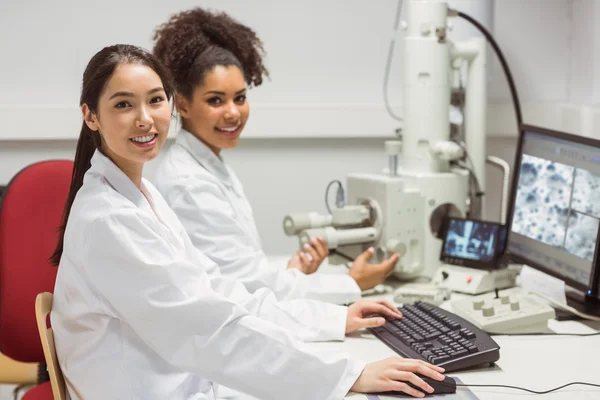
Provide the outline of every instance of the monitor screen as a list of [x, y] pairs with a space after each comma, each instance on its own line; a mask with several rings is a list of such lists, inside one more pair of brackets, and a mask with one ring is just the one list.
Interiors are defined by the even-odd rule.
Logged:
[[529, 126], [523, 126], [519, 142], [511, 200], [511, 211], [508, 217], [510, 225], [508, 235], [507, 250], [513, 258], [565, 281], [572, 286], [583, 290], [589, 287], [596, 246], [600, 217], [600, 141]]
[[506, 233], [502, 225], [497, 223], [467, 219], [457, 218], [448, 218], [445, 225], [445, 235], [440, 259], [444, 262], [452, 264], [480, 268], [492, 268], [496, 265], [497, 258], [500, 253], [500, 249], [503, 245], [504, 240], [501, 236]]

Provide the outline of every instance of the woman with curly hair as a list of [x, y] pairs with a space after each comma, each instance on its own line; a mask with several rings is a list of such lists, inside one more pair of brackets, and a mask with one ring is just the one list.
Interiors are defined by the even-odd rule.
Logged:
[[367, 250], [354, 261], [348, 275], [314, 273], [328, 254], [327, 244], [320, 238], [313, 239], [312, 245], [306, 245], [292, 256], [286, 267], [270, 265], [263, 251], [251, 208], [241, 184], [232, 168], [226, 164], [221, 151], [236, 147], [249, 116], [247, 88], [260, 85], [269, 74], [263, 62], [264, 49], [255, 32], [223, 13], [213, 13], [200, 8], [195, 8], [175, 15], [156, 30], [154, 53], [172, 73], [176, 88], [176, 105], [183, 125], [174, 144], [159, 167], [156, 182], [158, 188], [184, 225], [195, 247], [219, 265], [222, 274], [240, 279], [251, 293], [263, 287], [271, 288], [279, 299], [311, 298], [338, 304], [348, 304], [361, 298], [361, 290], [369, 289], [381, 283], [392, 270], [397, 260], [397, 254], [378, 265], [368, 264], [374, 249]]

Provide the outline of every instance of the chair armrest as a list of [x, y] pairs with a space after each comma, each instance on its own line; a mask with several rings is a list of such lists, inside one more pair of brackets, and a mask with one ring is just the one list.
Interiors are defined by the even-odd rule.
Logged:
[[0, 384], [36, 384], [38, 379], [38, 363], [28, 363], [16, 361], [0, 353]]

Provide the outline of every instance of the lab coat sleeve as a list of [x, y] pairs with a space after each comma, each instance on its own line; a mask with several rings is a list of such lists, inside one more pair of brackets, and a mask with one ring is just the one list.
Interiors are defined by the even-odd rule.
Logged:
[[[336, 274], [318, 273], [307, 275], [295, 269], [286, 269], [286, 265], [273, 266], [269, 264], [268, 260], [262, 249], [256, 249], [255, 243], [261, 240], [257, 237], [252, 237], [236, 217], [231, 205], [218, 185], [203, 177], [197, 177], [188, 180], [173, 193], [169, 194], [169, 204], [183, 224], [195, 247], [218, 264], [222, 274], [240, 280], [251, 293], [262, 287], [269, 287], [280, 300], [303, 298], [324, 301], [336, 304], [349, 304], [361, 299], [361, 292], [356, 282], [348, 274]], [[249, 206], [247, 199], [243, 200]]]
[[148, 216], [130, 210], [115, 210], [95, 221], [90, 227], [83, 249], [83, 260], [85, 273], [100, 295], [107, 313], [130, 327], [150, 349], [157, 353], [173, 366], [262, 399], [342, 399], [361, 373], [365, 365], [341, 354], [318, 355], [310, 352], [288, 332], [271, 323], [252, 316], [247, 310], [212, 290], [209, 278], [202, 267], [188, 262], [183, 251], [164, 239], [161, 232], [153, 228]]

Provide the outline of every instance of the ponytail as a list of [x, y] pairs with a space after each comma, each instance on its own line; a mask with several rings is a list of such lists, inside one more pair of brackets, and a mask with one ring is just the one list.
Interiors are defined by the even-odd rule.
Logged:
[[[89, 62], [84, 72], [79, 106], [86, 105], [91, 112], [97, 115], [100, 98], [115, 70], [120, 64], [133, 63], [148, 66], [158, 74], [161, 79], [168, 101], [172, 98], [173, 90], [172, 81], [168, 71], [157, 58], [145, 50], [135, 46], [122, 44], [105, 47], [95, 54]], [[101, 148], [101, 140], [100, 133], [90, 129], [84, 121], [81, 130], [77, 145], [70, 188], [59, 229], [59, 238], [56, 249], [50, 259], [51, 265], [58, 266], [63, 253], [64, 245], [64, 235], [72, 206], [78, 191], [83, 185], [84, 176], [91, 166], [91, 160], [96, 150]]]
[[70, 188], [59, 229], [59, 238], [56, 249], [50, 259], [51, 265], [58, 266], [63, 252], [64, 238], [64, 234], [74, 200], [78, 191], [83, 185], [84, 175], [91, 166], [91, 160], [96, 150], [100, 148], [101, 141], [99, 133], [91, 130], [83, 121], [80, 135], [77, 144], [73, 170]]

